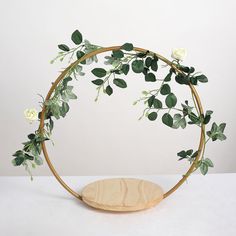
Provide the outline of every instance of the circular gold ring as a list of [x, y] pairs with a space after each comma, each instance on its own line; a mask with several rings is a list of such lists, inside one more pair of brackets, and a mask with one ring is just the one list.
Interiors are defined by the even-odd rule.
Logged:
[[[59, 83], [63, 80], [70, 69], [77, 65], [81, 62], [93, 56], [106, 52], [115, 50], [119, 50], [122, 46], [113, 46], [111, 47], [101, 48], [87, 54], [86, 54], [78, 60], [77, 60], [67, 67], [59, 76], [52, 85], [45, 99], [45, 102], [49, 100], [53, 92]], [[201, 126], [201, 132], [197, 156], [193, 162], [190, 167], [180, 180], [170, 189], [164, 193], [163, 198], [167, 197], [180, 187], [193, 171], [197, 163], [201, 156], [202, 151], [205, 145], [205, 135], [204, 137], [205, 130], [205, 126], [203, 123]], [[42, 149], [47, 163], [49, 167], [53, 174], [61, 185], [70, 193], [78, 199], [82, 200], [81, 195], [76, 192], [67, 185], [62, 179], [55, 169], [53, 165], [50, 160], [47, 150], [45, 142], [42, 142]], [[189, 84], [192, 93], [197, 106], [198, 111], [200, 115], [204, 114], [200, 98], [196, 90], [192, 84]], [[39, 131], [42, 135], [44, 132], [44, 123], [46, 107], [44, 102], [42, 110], [40, 120]], [[164, 57], [156, 53], [155, 53], [159, 59], [174, 69], [179, 73], [185, 74], [177, 68], [173, 63]], [[142, 48], [134, 47], [133, 51], [140, 52], [147, 52], [154, 53], [150, 51]]]

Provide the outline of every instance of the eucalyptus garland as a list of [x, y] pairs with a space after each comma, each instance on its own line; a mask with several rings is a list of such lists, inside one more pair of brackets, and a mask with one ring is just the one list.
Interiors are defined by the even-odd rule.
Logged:
[[[94, 67], [91, 72], [95, 78], [91, 81], [96, 87], [97, 93], [95, 101], [97, 101], [101, 93], [111, 96], [116, 88], [124, 90], [127, 86], [125, 76], [132, 72], [141, 76], [146, 82], [154, 84], [154, 89], [142, 92], [142, 96], [132, 104], [135, 104], [142, 102], [145, 106], [140, 119], [144, 117], [153, 122], [160, 117], [161, 122], [165, 125], [173, 129], [185, 128], [190, 125], [194, 125], [200, 128], [210, 123], [213, 111], [207, 110], [204, 114], [200, 114], [193, 96], [191, 101], [186, 100], [177, 108], [177, 103], [178, 99], [170, 85], [170, 81], [173, 80], [182, 86], [191, 85], [196, 86], [202, 83], [208, 83], [208, 78], [203, 74], [196, 72], [194, 67], [183, 65], [182, 62], [187, 52], [181, 48], [172, 50], [172, 65], [165, 77], [161, 79], [157, 76], [161, 66], [158, 55], [149, 51], [142, 53], [134, 51], [133, 43], [126, 43], [121, 46], [119, 50], [113, 51], [108, 57], [106, 54], [104, 64], [110, 69]], [[52, 131], [54, 127], [54, 121], [65, 117], [69, 110], [69, 101], [78, 98], [73, 91], [73, 87], [70, 82], [80, 76], [84, 76], [83, 67], [98, 61], [97, 55], [95, 55], [79, 63], [75, 63], [70, 68], [64, 79], [58, 84], [50, 99], [46, 101], [42, 98], [41, 106], [45, 105], [46, 109], [45, 116], [44, 130], [43, 134], [37, 130], [33, 133], [29, 134], [27, 141], [23, 143], [23, 148], [17, 151], [13, 154], [14, 158], [12, 162], [14, 166], [24, 166], [31, 176], [31, 167], [34, 168], [38, 165], [42, 165], [43, 161], [40, 155], [42, 151], [41, 145], [43, 141], [51, 140]], [[74, 60], [76, 61], [80, 59], [85, 55], [103, 47], [92, 44], [87, 40], [83, 40], [82, 34], [76, 29], [70, 37], [75, 46], [70, 47], [65, 44], [57, 45], [60, 50], [58, 54], [51, 62], [52, 63], [58, 60], [63, 61], [66, 57], [69, 63]], [[225, 123], [217, 124], [213, 121], [209, 130], [204, 133], [204, 147], [200, 158], [196, 163], [193, 171], [199, 170], [204, 175], [207, 173], [209, 168], [214, 166], [212, 160], [205, 155], [205, 146], [210, 140], [214, 141], [218, 140], [222, 141], [226, 139], [224, 132], [226, 125]], [[177, 152], [178, 160], [186, 160], [192, 165], [199, 152], [193, 149], [185, 149]], [[41, 112], [37, 113], [36, 109], [26, 109], [25, 114], [26, 118], [31, 122], [35, 120], [40, 121]]]

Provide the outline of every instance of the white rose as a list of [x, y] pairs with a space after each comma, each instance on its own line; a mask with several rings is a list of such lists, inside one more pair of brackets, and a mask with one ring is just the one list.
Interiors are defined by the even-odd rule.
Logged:
[[36, 120], [38, 119], [38, 113], [36, 109], [34, 108], [30, 109], [26, 109], [24, 112], [24, 115], [27, 120], [31, 123]]
[[182, 61], [184, 60], [187, 54], [187, 50], [184, 48], [174, 48], [173, 50], [172, 48], [172, 53], [171, 57], [174, 59]]

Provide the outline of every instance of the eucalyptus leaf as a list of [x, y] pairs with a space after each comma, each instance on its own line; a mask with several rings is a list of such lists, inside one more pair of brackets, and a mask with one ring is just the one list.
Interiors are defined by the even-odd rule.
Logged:
[[113, 82], [115, 85], [121, 88], [126, 88], [127, 86], [126, 82], [122, 79], [117, 79], [119, 78], [115, 79], [114, 78]]
[[116, 58], [120, 58], [119, 59], [124, 57], [124, 53], [120, 50], [115, 50], [117, 51], [112, 51], [112, 55]]
[[203, 83], [207, 83], [208, 82], [208, 78], [204, 75], [203, 74], [195, 77], [199, 82]]
[[158, 99], [154, 99], [153, 104], [154, 108], [158, 109], [162, 108], [162, 102]]
[[166, 125], [170, 127], [174, 126], [173, 125], [173, 120], [172, 116], [168, 113], [165, 113], [162, 117], [162, 122]]
[[101, 79], [97, 79], [90, 82], [93, 82], [91, 83], [95, 83], [94, 84], [99, 86], [103, 84], [105, 82]]
[[138, 73], [142, 73], [144, 69], [144, 64], [142, 60], [134, 60], [131, 65], [132, 67], [133, 72]]
[[124, 44], [123, 44], [121, 48], [125, 50], [126, 51], [132, 51], [133, 49], [133, 44], [131, 43], [126, 43]]
[[200, 170], [203, 175], [206, 175], [208, 171], [208, 166], [205, 162], [201, 162], [200, 166]]
[[127, 75], [129, 71], [130, 67], [129, 64], [123, 64], [122, 67], [122, 69], [121, 69], [124, 74]]
[[105, 76], [106, 76], [107, 73], [105, 69], [101, 68], [94, 68], [91, 72], [97, 77], [101, 78]]
[[157, 112], [150, 112], [152, 113], [148, 114], [148, 119], [151, 121], [153, 121], [157, 119]]
[[172, 93], [171, 93], [168, 95], [167, 96], [165, 100], [166, 106], [169, 108], [175, 107], [175, 106], [177, 103], [177, 97]]
[[155, 98], [155, 96], [153, 95], [150, 97], [149, 98], [147, 101], [148, 101], [148, 106], [151, 108], [154, 102]]
[[145, 75], [145, 81], [150, 82], [155, 82], [156, 80], [156, 76], [152, 73], [151, 72]]
[[82, 34], [77, 30], [76, 30], [72, 33], [71, 37], [72, 41], [77, 45], [81, 44], [81, 43], [83, 40]]
[[160, 90], [160, 92], [162, 95], [166, 95], [170, 93], [171, 91], [171, 89], [169, 85], [167, 84], [163, 84]]
[[70, 48], [68, 46], [64, 44], [59, 44], [61, 45], [57, 45], [59, 46], [57, 47], [63, 51], [70, 51]]

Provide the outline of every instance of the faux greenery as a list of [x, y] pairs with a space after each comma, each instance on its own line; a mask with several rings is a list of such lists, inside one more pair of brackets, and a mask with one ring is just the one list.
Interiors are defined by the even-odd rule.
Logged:
[[[153, 83], [154, 89], [142, 92], [142, 96], [133, 105], [142, 102], [145, 107], [140, 118], [146, 117], [152, 122], [158, 119], [165, 125], [173, 129], [183, 129], [189, 126], [194, 125], [200, 128], [210, 123], [213, 111], [207, 110], [204, 115], [199, 113], [194, 97], [189, 101], [180, 102], [171, 86], [172, 79], [181, 86], [192, 85], [196, 86], [202, 83], [208, 82], [208, 78], [203, 74], [196, 72], [194, 67], [183, 65], [182, 61], [186, 53], [184, 49], [175, 49], [172, 51], [173, 65], [184, 73], [180, 73], [172, 67], [164, 77], [160, 79], [158, 72], [161, 67], [158, 56], [154, 53], [148, 51], [141, 53], [134, 51], [133, 43], [124, 43], [119, 50], [112, 51], [111, 55], [106, 55], [104, 64], [110, 67], [109, 69], [96, 67], [91, 70], [91, 73], [94, 77], [91, 82], [96, 86], [97, 94], [95, 101], [97, 101], [101, 92], [111, 97], [116, 89], [125, 89], [128, 85], [126, 77], [129, 73], [134, 73], [140, 76], [148, 83]], [[12, 161], [13, 165], [18, 166], [23, 165], [32, 177], [30, 169], [42, 164], [41, 151], [41, 144], [43, 141], [50, 140], [55, 120], [65, 117], [69, 109], [69, 101], [78, 97], [73, 92], [73, 87], [70, 82], [80, 76], [84, 76], [83, 67], [99, 60], [95, 55], [71, 68], [64, 79], [59, 83], [50, 99], [42, 102], [46, 107], [44, 130], [44, 134], [40, 134], [38, 130], [28, 135], [27, 141], [23, 143], [23, 148], [17, 151], [13, 154], [14, 158]], [[74, 45], [71, 47], [65, 44], [57, 45], [60, 50], [58, 54], [51, 62], [52, 63], [58, 60], [62, 61], [67, 57], [70, 63], [73, 59], [78, 59], [87, 54], [102, 47], [90, 43], [88, 40], [84, 40], [82, 34], [77, 30], [72, 33], [71, 38]], [[226, 123], [216, 124], [214, 121], [210, 126], [209, 130], [204, 134], [204, 140], [205, 144], [209, 141], [222, 141], [226, 139], [224, 132]], [[205, 145], [202, 154], [193, 171], [199, 169], [204, 176], [208, 171], [209, 167], [214, 167], [213, 163], [205, 153]], [[176, 153], [180, 160], [186, 160], [192, 163], [198, 155], [198, 151], [187, 148]], [[40, 119], [41, 112], [37, 113], [34, 109], [28, 109], [24, 112], [26, 117], [30, 122]], [[179, 107], [178, 102], [181, 104]]]

